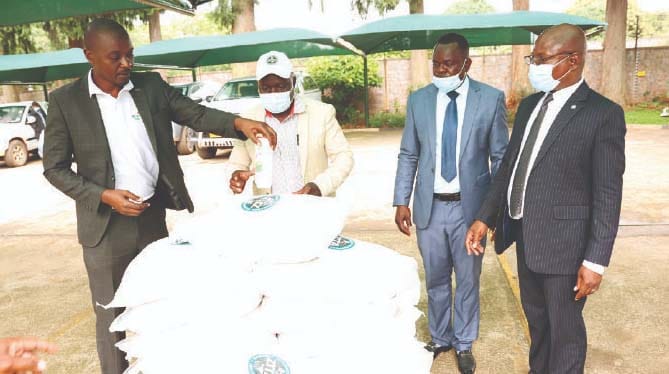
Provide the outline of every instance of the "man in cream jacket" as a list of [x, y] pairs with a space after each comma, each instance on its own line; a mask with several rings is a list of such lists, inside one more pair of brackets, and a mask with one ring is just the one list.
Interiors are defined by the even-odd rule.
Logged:
[[[335, 108], [331, 105], [303, 97], [296, 97], [294, 90], [295, 80], [291, 63], [287, 56], [281, 52], [271, 51], [259, 57], [256, 73], [261, 104], [242, 114], [242, 117], [264, 121], [277, 132], [277, 144], [273, 152], [272, 181], [271, 190], [254, 187], [254, 194], [271, 193], [277, 194], [290, 193], [309, 194], [319, 196], [333, 196], [350, 172], [354, 163], [351, 149], [335, 117]], [[241, 193], [250, 177], [254, 174], [256, 163], [256, 145], [249, 140], [235, 146], [232, 151], [229, 162], [234, 171], [230, 180], [230, 189], [235, 193]]]

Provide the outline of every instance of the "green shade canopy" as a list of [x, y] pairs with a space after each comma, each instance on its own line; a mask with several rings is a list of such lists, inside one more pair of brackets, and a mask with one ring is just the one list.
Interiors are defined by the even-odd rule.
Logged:
[[271, 50], [283, 51], [290, 58], [302, 58], [316, 56], [350, 54], [351, 52], [340, 46], [329, 36], [312, 30], [296, 28], [279, 28], [275, 29], [220, 36], [190, 37], [156, 42], [136, 48], [135, 55], [135, 61], [139, 63], [158, 65], [170, 65], [184, 67], [194, 67], [254, 61], [262, 54]]
[[7, 26], [39, 22], [76, 16], [81, 16], [106, 13], [125, 10], [156, 8], [171, 10], [192, 15], [196, 6], [212, 0], [2, 0], [0, 7], [0, 26]]
[[83, 50], [79, 48], [74, 48], [60, 51], [29, 54], [5, 55], [0, 57], [0, 82], [46, 83], [50, 81], [81, 76], [89, 69], [89, 65], [83, 54]]
[[447, 32], [456, 32], [464, 36], [473, 47], [478, 46], [532, 44], [532, 34], [538, 34], [548, 27], [563, 23], [575, 24], [585, 30], [592, 28], [606, 25], [605, 23], [583, 17], [560, 13], [525, 11], [515, 11], [508, 13], [474, 14], [468, 15], [430, 15], [418, 14], [388, 18], [365, 24], [340, 36], [366, 54], [400, 50], [431, 49], [441, 35]]
[[[349, 54], [350, 51], [336, 44], [330, 36], [306, 29], [288, 28], [219, 36], [190, 37], [156, 42], [135, 48], [135, 61], [137, 65], [146, 65], [137, 68], [163, 67], [170, 68], [179, 67], [188, 68], [229, 63], [256, 61], [260, 55], [271, 50], [283, 51], [291, 58], [297, 58], [326, 55]], [[74, 48], [62, 51], [28, 54], [6, 55], [0, 57], [0, 83], [16, 82], [35, 83], [43, 83], [56, 80], [80, 77], [90, 68], [81, 48]]]

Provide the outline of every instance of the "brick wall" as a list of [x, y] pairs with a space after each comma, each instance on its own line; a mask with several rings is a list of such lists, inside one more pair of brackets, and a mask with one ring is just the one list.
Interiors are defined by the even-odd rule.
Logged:
[[[635, 58], [633, 49], [627, 49], [626, 64], [628, 73], [627, 88], [627, 97], [630, 103], [648, 101], [659, 96], [669, 96], [669, 47], [651, 47], [649, 48], [639, 48], [639, 71], [645, 72], [645, 77], [635, 77]], [[407, 59], [388, 59], [379, 61], [379, 73], [382, 78], [381, 86], [370, 89], [370, 111], [374, 113], [385, 110], [401, 109], [405, 106], [407, 96], [411, 89], [409, 71], [411, 62]], [[503, 90], [508, 94], [512, 83], [509, 77], [511, 66], [511, 54], [497, 55], [474, 56], [470, 72], [471, 77]], [[596, 90], [600, 87], [601, 82], [600, 69], [602, 54], [601, 50], [588, 51], [585, 73], [585, 78], [589, 85]], [[198, 72], [198, 79], [214, 81], [222, 84], [231, 78], [231, 71]], [[35, 86], [33, 91], [28, 91], [26, 86], [21, 86], [21, 100], [43, 100], [43, 94], [40, 86]], [[192, 81], [191, 75], [188, 71], [182, 75], [168, 77], [163, 70], [162, 75], [169, 83], [179, 83]], [[52, 90], [66, 82], [55, 82], [48, 89]], [[0, 102], [6, 102], [3, 98], [0, 91]], [[635, 78], [637, 82], [637, 90], [634, 89]], [[431, 62], [425, 61], [430, 70]]]
[[[652, 47], [650, 48], [639, 48], [639, 66], [638, 70], [647, 73], [644, 77], [635, 77], [635, 58], [633, 49], [628, 49], [626, 62], [627, 72], [627, 98], [631, 103], [649, 101], [658, 96], [669, 96], [669, 47]], [[380, 87], [370, 88], [370, 109], [372, 113], [385, 110], [394, 110], [396, 106], [404, 107], [410, 88], [409, 74], [410, 60], [406, 59], [379, 60], [379, 73], [383, 79]], [[512, 83], [510, 79], [511, 63], [511, 54], [497, 55], [473, 56], [473, 61], [469, 72], [471, 77], [509, 93]], [[596, 90], [601, 86], [600, 70], [602, 54], [601, 49], [588, 52], [584, 76], [588, 84]], [[635, 95], [634, 85], [635, 78], [638, 83]], [[428, 60], [429, 68], [431, 70], [431, 65]]]

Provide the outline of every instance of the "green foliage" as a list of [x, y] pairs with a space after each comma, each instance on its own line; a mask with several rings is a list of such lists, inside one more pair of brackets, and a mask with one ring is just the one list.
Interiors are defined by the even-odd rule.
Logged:
[[44, 23], [44, 30], [51, 35], [56, 37], [51, 39], [52, 44], [69, 40], [77, 40], [83, 38], [87, 26], [93, 19], [102, 18], [108, 18], [114, 20], [123, 26], [127, 30], [132, 30], [137, 23], [143, 24], [147, 23], [151, 14], [158, 10], [149, 9], [147, 10], [129, 10], [99, 15], [92, 15], [76, 17], [71, 17], [63, 19], [50, 21]]
[[351, 8], [356, 11], [361, 17], [365, 18], [369, 11], [370, 6], [374, 6], [380, 14], [384, 14], [389, 11], [394, 9], [399, 3], [399, 0], [351, 0]]
[[[161, 24], [161, 32], [163, 40], [167, 40], [193, 36], [220, 35], [225, 35], [230, 33], [230, 28], [217, 23], [208, 13], [199, 13], [194, 16], [184, 16], [176, 22], [172, 22], [168, 24], [164, 23]], [[149, 43], [149, 28], [148, 24], [135, 25], [135, 29], [128, 31], [135, 46], [143, 45]]]
[[[636, 0], [628, 0], [627, 21], [627, 36], [632, 39], [635, 37], [636, 23], [636, 16], [639, 15], [639, 37], [655, 37], [663, 35], [667, 36], [669, 32], [669, 13], [650, 13], [641, 11]], [[571, 7], [566, 10], [566, 13], [577, 15], [601, 21], [605, 21], [606, 15], [606, 0], [576, 0]], [[592, 38], [601, 40], [604, 36], [601, 34]]]
[[[307, 64], [308, 71], [324, 93], [324, 101], [333, 104], [337, 111], [338, 119], [343, 122], [354, 123], [359, 120], [359, 112], [364, 96], [364, 66], [363, 59], [358, 56], [342, 56], [338, 57], [320, 57], [311, 59]], [[378, 72], [378, 63], [371, 58], [368, 62], [368, 83], [370, 87], [379, 86], [381, 79]]]
[[445, 14], [474, 14], [491, 13], [495, 12], [495, 8], [486, 0], [458, 0], [449, 7], [445, 12]]
[[236, 2], [233, 0], [219, 0], [217, 6], [214, 11], [213, 11], [208, 14], [208, 18], [217, 24], [222, 25], [228, 27], [232, 27], [234, 21], [236, 16], [239, 12]]
[[1, 54], [31, 53], [35, 51], [35, 46], [31, 37], [32, 35], [30, 25], [19, 25], [17, 26], [12, 26], [0, 27], [0, 50]]
[[400, 128], [404, 127], [406, 117], [404, 113], [397, 111], [393, 112], [381, 112], [374, 114], [370, 116], [369, 125], [370, 127], [377, 128], [387, 127], [392, 128]]

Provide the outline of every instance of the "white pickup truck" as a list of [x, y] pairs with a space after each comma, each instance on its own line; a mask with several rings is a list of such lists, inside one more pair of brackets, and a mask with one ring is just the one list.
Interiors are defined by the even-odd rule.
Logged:
[[[22, 166], [26, 164], [31, 153], [38, 154], [38, 136], [34, 127], [44, 128], [47, 104], [41, 102], [37, 103], [42, 109], [42, 113], [35, 112], [32, 108], [34, 102], [30, 101], [0, 104], [0, 159], [4, 160], [6, 166], [13, 167]], [[40, 126], [36, 126], [37, 122], [41, 122]]]

